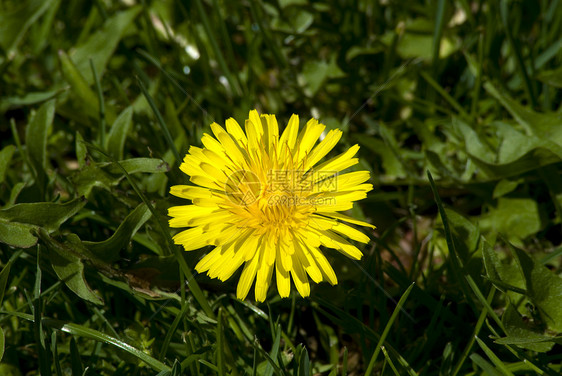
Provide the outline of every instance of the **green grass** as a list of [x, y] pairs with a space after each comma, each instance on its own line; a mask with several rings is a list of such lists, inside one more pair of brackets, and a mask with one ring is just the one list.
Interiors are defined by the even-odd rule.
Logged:
[[[562, 288], [561, 269], [562, 169], [561, 64], [562, 6], [559, 1], [407, 1], [295, 0], [230, 2], [214, 0], [115, 2], [104, 1], [10, 0], [0, 3], [0, 339], [0, 374], [5, 375], [406, 375], [558, 375], [562, 370]], [[224, 284], [195, 273], [193, 267], [205, 250], [185, 252], [173, 244], [166, 214], [168, 207], [185, 203], [167, 194], [170, 186], [188, 181], [178, 166], [190, 145], [200, 146], [200, 138], [214, 120], [220, 124], [231, 115], [241, 122], [254, 107], [263, 113], [275, 113], [282, 125], [296, 112], [303, 120], [315, 116], [329, 128], [342, 128], [344, 135], [336, 153], [358, 142], [361, 147], [359, 169], [370, 169], [375, 190], [353, 209], [353, 216], [378, 226], [358, 263], [326, 250], [338, 275], [339, 285], [313, 285], [311, 297], [280, 299], [272, 288], [264, 305], [235, 299], [236, 276]]]

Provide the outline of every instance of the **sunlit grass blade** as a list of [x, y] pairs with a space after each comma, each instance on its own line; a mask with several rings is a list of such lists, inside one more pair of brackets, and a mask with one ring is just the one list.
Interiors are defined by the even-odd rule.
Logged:
[[501, 373], [506, 376], [514, 376], [513, 374], [507, 367], [498, 357], [481, 339], [476, 336], [476, 340], [479, 345], [489, 358], [494, 364]]
[[89, 328], [85, 326], [73, 323], [69, 323], [64, 321], [52, 319], [43, 319], [42, 322], [45, 326], [70, 334], [91, 339], [112, 345], [134, 356], [144, 362], [158, 372], [165, 370], [170, 371], [170, 367], [164, 364], [140, 350], [122, 341], [96, 330]]
[[368, 366], [365, 373], [366, 376], [370, 376], [372, 374], [377, 357], [392, 327], [406, 300], [413, 288], [415, 284], [413, 282], [408, 288], [402, 295], [395, 308], [381, 335], [375, 348], [375, 350], [371, 358]]

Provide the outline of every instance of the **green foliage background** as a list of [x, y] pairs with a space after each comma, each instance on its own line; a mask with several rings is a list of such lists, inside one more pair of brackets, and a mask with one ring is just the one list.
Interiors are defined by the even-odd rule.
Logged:
[[[471, 1], [251, 0], [119, 1], [5, 0], [0, 5], [0, 375], [209, 375], [516, 375], [557, 375], [561, 372], [562, 282], [560, 276], [562, 196], [562, 122], [560, 107], [562, 80], [562, 7], [559, 1]], [[192, 267], [205, 251], [184, 252], [172, 243], [165, 210], [182, 202], [168, 195], [169, 186], [187, 182], [177, 166], [190, 145], [196, 145], [213, 120], [222, 123], [231, 116], [242, 122], [252, 108], [277, 115], [282, 124], [295, 112], [303, 119], [313, 117], [344, 132], [339, 151], [357, 143], [361, 146], [359, 168], [371, 170], [375, 190], [351, 213], [378, 226], [358, 263], [330, 252], [340, 283], [336, 286], [316, 285], [309, 299], [280, 299], [272, 290], [266, 305], [234, 299], [235, 278], [223, 284], [192, 272]]]

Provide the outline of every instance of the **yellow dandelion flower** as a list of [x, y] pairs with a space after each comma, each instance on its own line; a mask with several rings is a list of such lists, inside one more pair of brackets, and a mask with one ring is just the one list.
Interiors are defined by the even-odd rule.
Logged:
[[359, 260], [363, 255], [360, 250], [342, 236], [364, 243], [369, 242], [369, 237], [347, 224], [375, 227], [341, 213], [353, 207], [353, 202], [364, 198], [373, 187], [366, 182], [370, 176], [368, 170], [339, 174], [345, 169], [357, 163], [358, 159], [354, 157], [359, 148], [357, 144], [345, 152], [317, 165], [336, 145], [343, 133], [339, 130], [330, 130], [316, 147], [315, 145], [326, 127], [313, 118], [299, 133], [299, 117], [293, 114], [281, 136], [275, 115], [260, 115], [253, 109], [245, 123], [245, 132], [233, 118], [226, 120], [226, 129], [215, 123], [211, 124], [212, 136], [206, 133], [202, 138], [203, 148], [191, 146], [180, 167], [194, 185], [172, 185], [170, 194], [190, 200], [191, 204], [169, 208], [170, 227], [188, 228], [174, 236], [175, 243], [183, 245], [186, 251], [198, 249], [210, 245], [214, 247], [194, 268], [222, 281], [229, 279], [237, 269], [244, 265], [237, 288], [237, 298], [245, 299], [255, 279], [255, 300], [264, 301], [274, 273], [280, 297], [289, 297], [292, 279], [299, 293], [304, 297], [310, 294], [309, 277], [315, 282], [327, 281], [333, 285], [337, 284], [336, 274], [319, 246], [332, 248], [353, 259]]

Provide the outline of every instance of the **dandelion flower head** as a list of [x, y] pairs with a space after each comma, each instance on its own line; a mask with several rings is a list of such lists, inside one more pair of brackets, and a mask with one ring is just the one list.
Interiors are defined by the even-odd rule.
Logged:
[[189, 205], [169, 207], [170, 227], [188, 228], [174, 236], [175, 243], [183, 245], [186, 251], [212, 246], [212, 250], [201, 259], [195, 268], [199, 273], [206, 272], [212, 278], [227, 280], [243, 265], [243, 269], [237, 287], [237, 297], [244, 300], [255, 280], [255, 300], [264, 302], [274, 274], [280, 297], [290, 296], [291, 280], [302, 297], [310, 296], [310, 279], [316, 283], [326, 281], [333, 285], [337, 284], [336, 274], [320, 247], [332, 248], [353, 259], [361, 259], [362, 252], [344, 237], [366, 244], [370, 238], [349, 224], [375, 227], [342, 213], [352, 208], [355, 201], [363, 199], [372, 188], [368, 171], [340, 172], [357, 163], [358, 144], [343, 153], [319, 164], [335, 146], [343, 134], [339, 129], [332, 129], [317, 143], [326, 127], [313, 118], [299, 131], [299, 117], [293, 114], [280, 137], [278, 124], [275, 115], [260, 115], [253, 109], [245, 123], [245, 130], [232, 118], [226, 120], [226, 129], [215, 123], [211, 124], [212, 136], [205, 133], [202, 139], [203, 148], [191, 146], [180, 167], [190, 178], [192, 185], [172, 185], [170, 194], [192, 201]]

